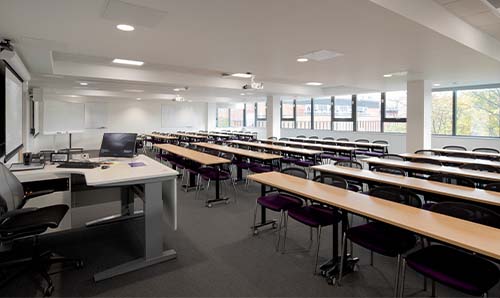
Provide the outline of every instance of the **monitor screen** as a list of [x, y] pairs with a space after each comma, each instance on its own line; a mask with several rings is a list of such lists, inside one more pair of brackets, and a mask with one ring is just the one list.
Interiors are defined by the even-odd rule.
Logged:
[[133, 133], [104, 133], [104, 134], [99, 154], [100, 157], [133, 157], [135, 152], [137, 134]]

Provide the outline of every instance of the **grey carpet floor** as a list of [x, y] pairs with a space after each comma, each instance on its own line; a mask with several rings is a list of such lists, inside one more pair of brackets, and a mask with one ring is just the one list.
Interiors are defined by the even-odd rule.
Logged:
[[[72, 270], [53, 276], [55, 287], [54, 297], [235, 297], [392, 297], [396, 261], [390, 258], [375, 255], [374, 266], [369, 266], [369, 252], [355, 245], [354, 254], [360, 258], [359, 270], [345, 277], [342, 287], [328, 285], [324, 278], [312, 274], [314, 255], [313, 250], [308, 251], [309, 241], [309, 229], [290, 219], [286, 254], [281, 254], [274, 251], [275, 231], [267, 230], [253, 237], [250, 228], [255, 199], [261, 189], [257, 184], [251, 184], [247, 191], [240, 184], [236, 195], [228, 190], [229, 195], [234, 199], [228, 205], [222, 204], [209, 208], [204, 207], [203, 199], [214, 194], [213, 189], [202, 193], [197, 201], [193, 192], [178, 191], [179, 209], [179, 229], [175, 232], [166, 227], [165, 247], [175, 249], [179, 255], [177, 259], [97, 283], [92, 282], [93, 273], [141, 256], [143, 222], [138, 220], [92, 228], [80, 229], [43, 237], [40, 243], [66, 256], [79, 256], [86, 262], [82, 270]], [[26, 275], [13, 281], [0, 290], [0, 297], [28, 297], [43, 296], [34, 281]], [[423, 278], [408, 269], [405, 295], [413, 297], [430, 297], [430, 292], [422, 292]], [[332, 228], [326, 228], [323, 233], [320, 255], [323, 262], [331, 256], [332, 242]], [[438, 297], [462, 297], [467, 296], [448, 288], [437, 285]], [[498, 286], [490, 293], [490, 297], [499, 297], [500, 291]], [[21, 243], [16, 246], [16, 252], [21, 252], [28, 243]], [[268, 212], [270, 218], [277, 215]]]

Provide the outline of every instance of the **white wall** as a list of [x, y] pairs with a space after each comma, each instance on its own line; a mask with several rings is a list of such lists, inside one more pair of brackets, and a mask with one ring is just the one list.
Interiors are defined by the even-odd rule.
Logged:
[[[125, 101], [120, 102], [114, 102], [92, 103], [93, 108], [86, 111], [86, 116], [89, 117], [88, 113], [95, 109], [96, 105], [101, 105], [103, 110], [108, 112], [104, 115], [99, 115], [99, 124], [104, 123], [106, 128], [102, 129], [84, 129], [82, 133], [76, 133], [72, 135], [72, 147], [82, 147], [86, 149], [99, 149], [103, 132], [121, 132], [144, 133], [155, 131], [167, 132], [181, 130], [197, 130], [206, 129], [207, 117], [207, 103], [172, 103], [145, 101]], [[183, 105], [193, 105], [192, 114], [188, 115], [182, 113], [181, 117], [193, 119], [193, 123], [202, 123], [189, 128], [172, 126], [166, 127], [162, 127], [162, 105], [164, 105], [163, 110], [170, 108], [175, 110], [180, 108]], [[37, 151], [45, 149], [55, 149], [66, 148], [69, 144], [68, 135], [44, 135], [42, 127], [42, 133], [33, 140], [33, 147], [32, 151]], [[165, 123], [171, 122], [176, 123], [175, 119], [171, 119], [167, 122], [163, 121]], [[44, 114], [44, 109], [42, 104], [41, 113]], [[171, 117], [176, 114], [175, 113], [168, 113]]]

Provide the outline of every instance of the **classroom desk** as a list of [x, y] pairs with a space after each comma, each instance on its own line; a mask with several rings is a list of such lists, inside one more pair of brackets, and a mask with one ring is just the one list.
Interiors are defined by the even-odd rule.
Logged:
[[230, 138], [230, 136], [225, 134], [216, 133], [210, 132], [193, 132], [192, 134], [204, 135], [205, 136], [213, 137], [225, 139]]
[[318, 148], [322, 150], [322, 151], [333, 152], [337, 152], [339, 151], [348, 153], [351, 160], [355, 159], [356, 150], [359, 148], [344, 146], [340, 146], [324, 144], [312, 143], [304, 143], [296, 141], [284, 141], [266, 140], [260, 139], [259, 141], [263, 143], [273, 144], [279, 144], [291, 146], [301, 146], [305, 148]]
[[[500, 229], [495, 228], [471, 222], [437, 213], [362, 194], [301, 178], [276, 172], [267, 173], [250, 175], [248, 178], [263, 185], [263, 190], [266, 185], [302, 197], [338, 208], [342, 210], [398, 227], [426, 237], [435, 239], [500, 261]], [[335, 260], [338, 255], [338, 235], [335, 235], [337, 230], [334, 225], [333, 250]]]
[[384, 159], [373, 157], [371, 158], [363, 159], [363, 161], [367, 162], [371, 168], [374, 165], [402, 168], [410, 172], [425, 172], [449, 174], [453, 175], [466, 177], [475, 180], [479, 181], [500, 182], [500, 173], [494, 173], [490, 172], [461, 169], [456, 167], [442, 166], [437, 165], [413, 162], [405, 161], [394, 160]]
[[472, 159], [473, 158], [489, 158], [497, 160], [500, 160], [500, 154], [496, 153], [479, 152], [471, 151], [466, 151], [456, 150], [444, 149], [434, 148], [430, 150], [432, 151], [441, 154], [453, 154], [470, 155]]
[[240, 137], [240, 136], [254, 139], [257, 138], [257, 134], [255, 133], [237, 132], [229, 132], [221, 131], [217, 133], [232, 135]]
[[[283, 157], [280, 155], [278, 155], [253, 151], [249, 150], [232, 147], [214, 144], [208, 143], [195, 143], [195, 145], [205, 148], [215, 150], [221, 152], [230, 153], [235, 155], [241, 162], [241, 158], [243, 157], [270, 163], [271, 169], [273, 166], [272, 161], [281, 159]], [[238, 167], [237, 170], [237, 179], [240, 180], [242, 179], [242, 169]], [[278, 165], [278, 170], [280, 167]]]
[[454, 199], [458, 199], [475, 202], [482, 204], [500, 207], [500, 193], [486, 190], [444, 183], [411, 177], [405, 177], [391, 174], [359, 169], [329, 165], [321, 165], [312, 167], [316, 171], [337, 175], [342, 177], [351, 178], [369, 183], [374, 183], [388, 185], [406, 188], [418, 192], [450, 197]]
[[235, 140], [226, 142], [230, 144], [241, 145], [256, 148], [271, 150], [277, 152], [283, 152], [295, 154], [303, 156], [312, 156], [316, 164], [318, 162], [317, 157], [323, 152], [319, 150], [315, 150], [299, 148], [290, 147], [259, 143], [255, 142], [250, 142]]
[[208, 139], [208, 137], [203, 135], [199, 135], [188, 133], [169, 133], [169, 134], [177, 136], [180, 138], [183, 138], [188, 140], [189, 141], [199, 141]]
[[178, 137], [164, 135], [149, 133], [145, 134], [143, 135], [145, 135], [153, 138], [165, 140], [167, 141], [178, 140]]
[[[57, 179], [68, 179], [71, 186], [71, 176], [76, 174], [83, 175], [87, 186], [96, 187], [122, 187], [122, 219], [134, 217], [134, 209], [133, 190], [144, 200], [144, 219], [145, 223], [144, 236], [144, 257], [124, 263], [95, 274], [93, 278], [96, 282], [176, 258], [176, 252], [172, 249], [164, 250], [163, 245], [163, 218], [163, 214], [174, 230], [177, 229], [177, 206], [176, 179], [178, 172], [144, 155], [140, 155], [133, 158], [113, 158], [113, 164], [107, 169], [96, 168], [92, 169], [59, 168], [55, 165], [46, 165], [44, 169], [27, 171], [13, 172], [21, 182], [30, 182], [39, 181], [48, 183]], [[134, 167], [128, 166], [132, 162], [141, 162], [146, 166]], [[92, 159], [92, 161], [101, 161], [110, 160], [110, 158]], [[69, 205], [73, 206], [70, 200]]]
[[327, 140], [320, 139], [298, 138], [287, 138], [291, 141], [311, 143], [335, 144], [338, 145], [346, 145], [355, 146], [359, 148], [364, 148], [362, 147], [374, 149], [375, 148], [383, 148], [387, 153], [388, 144], [369, 143], [350, 141]]
[[428, 155], [409, 153], [403, 153], [398, 155], [402, 157], [406, 160], [410, 160], [418, 158], [431, 159], [439, 161], [446, 164], [452, 164], [460, 166], [466, 164], [476, 164], [487, 165], [495, 167], [500, 169], [500, 161], [495, 161], [483, 159], [466, 158], [460, 157], [446, 156], [432, 155]]
[[[220, 172], [220, 165], [223, 164], [230, 163], [231, 161], [227, 159], [222, 158], [190, 149], [174, 145], [166, 144], [159, 144], [154, 146], [165, 151], [169, 152], [178, 156], [191, 160], [204, 166], [214, 166]], [[211, 207], [213, 203], [222, 201], [227, 202], [229, 198], [220, 198], [220, 181], [218, 176], [216, 180], [215, 195], [215, 199], [205, 201], [206, 202], [207, 207]], [[190, 174], [190, 181], [189, 186], [194, 187], [195, 182], [194, 177]]]

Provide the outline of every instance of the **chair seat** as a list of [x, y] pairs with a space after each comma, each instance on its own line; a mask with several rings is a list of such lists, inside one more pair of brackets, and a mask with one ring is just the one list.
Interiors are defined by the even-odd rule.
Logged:
[[355, 150], [355, 153], [358, 155], [368, 155], [366, 154], [371, 151], [366, 150]]
[[294, 163], [299, 160], [298, 158], [294, 157], [285, 157], [281, 159], [281, 162], [284, 163]]
[[227, 180], [231, 178], [231, 174], [229, 172], [225, 171], [219, 171], [219, 173], [216, 169], [210, 168], [203, 168], [198, 170], [198, 172], [204, 180], [216, 180], [218, 176], [219, 180]]
[[347, 161], [351, 160], [351, 158], [347, 156], [340, 155], [332, 157], [333, 160], [340, 161]]
[[272, 168], [268, 165], [255, 165], [250, 167], [250, 171], [254, 172], [255, 173], [260, 173], [271, 172], [272, 170]]
[[408, 255], [406, 259], [407, 265], [416, 271], [436, 281], [471, 295], [480, 296], [485, 293], [499, 281], [500, 277], [500, 271], [496, 265], [482, 258], [447, 246], [439, 245], [432, 245]]
[[338, 156], [336, 154], [332, 153], [323, 153], [319, 156], [323, 159], [334, 159]]
[[341, 220], [341, 214], [337, 211], [331, 208], [325, 207], [318, 205], [313, 205], [311, 206], [305, 206], [298, 208], [293, 208], [288, 211], [288, 215], [294, 219], [306, 225], [311, 227], [328, 226], [337, 223]]
[[240, 161], [234, 161], [233, 164], [238, 168], [245, 169], [249, 169], [252, 165], [252, 163]]
[[430, 208], [436, 203], [430, 202], [426, 202], [428, 203], [424, 203], [422, 206], [422, 209], [428, 210], [432, 209]]
[[310, 160], [298, 160], [294, 162], [297, 166], [308, 167], [313, 166], [315, 165], [314, 161]]
[[415, 236], [410, 232], [378, 222], [370, 222], [370, 223], [350, 228], [347, 232], [348, 238], [353, 242], [370, 250], [389, 257], [395, 257], [399, 254], [401, 254], [409, 250], [415, 246], [416, 240]]
[[366, 156], [377, 157], [381, 157], [385, 155], [385, 153], [381, 152], [372, 151], [369, 151], [362, 153]]
[[348, 184], [348, 188], [346, 189], [356, 192], [360, 192], [362, 188], [361, 187], [361, 186], [353, 184]]
[[283, 210], [287, 210], [293, 208], [297, 208], [302, 206], [302, 201], [298, 198], [284, 194], [280, 193], [276, 193], [260, 197], [257, 199], [257, 203], [264, 207], [274, 211], [279, 212]]

